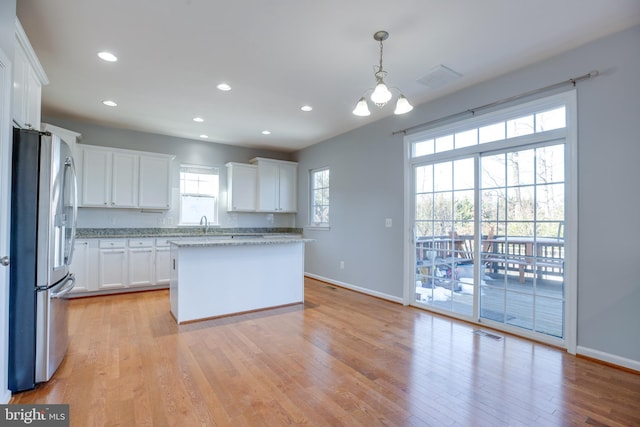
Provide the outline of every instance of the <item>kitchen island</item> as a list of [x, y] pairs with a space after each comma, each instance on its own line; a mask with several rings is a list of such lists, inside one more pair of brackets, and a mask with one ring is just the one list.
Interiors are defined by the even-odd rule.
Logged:
[[179, 324], [193, 321], [293, 304], [302, 303], [304, 299], [304, 245], [314, 240], [293, 236], [226, 236], [214, 238], [169, 241], [171, 245], [170, 298], [171, 313]]

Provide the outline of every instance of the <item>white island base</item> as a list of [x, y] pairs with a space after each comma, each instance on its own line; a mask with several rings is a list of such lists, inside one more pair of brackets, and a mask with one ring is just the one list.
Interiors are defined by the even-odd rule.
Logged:
[[299, 303], [304, 302], [304, 246], [307, 239], [265, 239], [214, 240], [209, 242], [187, 241], [171, 242], [171, 265], [170, 298], [171, 312], [178, 324], [233, 314]]

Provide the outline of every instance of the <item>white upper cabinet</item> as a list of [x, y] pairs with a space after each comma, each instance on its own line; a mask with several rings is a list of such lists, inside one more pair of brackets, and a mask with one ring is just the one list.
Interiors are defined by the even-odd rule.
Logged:
[[171, 166], [172, 156], [94, 146], [84, 146], [78, 150], [81, 154], [82, 163], [79, 180], [81, 188], [81, 193], [80, 207], [88, 207], [133, 208], [170, 209], [171, 179]]
[[19, 21], [16, 18], [15, 47], [14, 52], [13, 75], [13, 93], [12, 116], [15, 125], [22, 128], [40, 129], [41, 113], [41, 100], [42, 86], [49, 83], [48, 79]]
[[264, 212], [275, 212], [279, 213], [296, 212], [297, 208], [296, 188], [297, 182], [297, 163], [285, 161], [260, 158], [253, 158], [250, 163], [257, 165], [257, 210]]
[[170, 207], [171, 195], [171, 166], [172, 158], [166, 156], [140, 155], [140, 171], [139, 194], [139, 207], [153, 209], [167, 209]]
[[113, 152], [112, 157], [111, 192], [111, 205], [119, 207], [137, 207], [138, 203], [138, 192], [139, 188], [138, 184], [139, 160], [139, 156], [133, 154], [118, 152]]
[[86, 148], [81, 149], [82, 157], [82, 164], [80, 185], [81, 187], [81, 199], [78, 204], [81, 206], [96, 206], [105, 207], [111, 205], [111, 191], [112, 155], [108, 151]]
[[138, 186], [138, 156], [125, 153], [113, 152], [100, 148], [83, 147], [82, 152], [82, 170], [81, 185], [82, 189], [80, 206], [89, 207], [110, 207], [131, 208], [137, 206]]
[[256, 189], [257, 167], [254, 165], [230, 162], [226, 164], [227, 170], [227, 211], [243, 211], [247, 212], [256, 211]]

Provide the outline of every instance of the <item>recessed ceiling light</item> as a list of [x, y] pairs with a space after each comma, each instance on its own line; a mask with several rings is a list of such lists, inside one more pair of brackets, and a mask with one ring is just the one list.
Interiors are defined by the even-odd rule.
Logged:
[[200, 117], [194, 117], [193, 120], [195, 122], [200, 122], [198, 123], [204, 122], [204, 119]]
[[226, 83], [221, 83], [217, 85], [217, 88], [222, 91], [229, 91], [231, 90], [231, 86]]
[[202, 134], [201, 133], [200, 138], [207, 139], [208, 137], [209, 136], [205, 134]]
[[106, 100], [102, 102], [105, 105], [111, 107], [113, 107], [117, 106], [117, 103], [111, 100]]
[[264, 135], [270, 135], [271, 133], [271, 131], [267, 130], [263, 130], [261, 133]]
[[119, 59], [116, 56], [109, 52], [108, 52], [105, 51], [97, 53], [98, 57], [105, 61], [110, 62], [115, 62]]
[[301, 110], [305, 112], [308, 112], [313, 110], [313, 108], [312, 107], [308, 105], [305, 105], [301, 107]]

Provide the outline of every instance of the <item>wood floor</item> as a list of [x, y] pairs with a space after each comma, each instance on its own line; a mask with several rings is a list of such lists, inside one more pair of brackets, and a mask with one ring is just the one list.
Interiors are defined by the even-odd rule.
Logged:
[[178, 326], [169, 313], [168, 290], [71, 300], [70, 307], [70, 350], [53, 380], [30, 391], [15, 395], [10, 403], [69, 403], [71, 426], [272, 426], [295, 425], [324, 426], [549, 426], [572, 425], [623, 426], [640, 425], [640, 375], [572, 356], [563, 351], [507, 335], [500, 339], [478, 332], [478, 327], [306, 279], [305, 304]]

